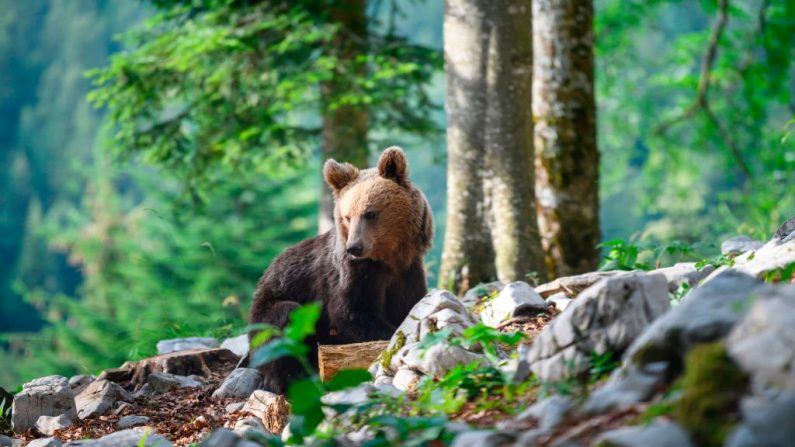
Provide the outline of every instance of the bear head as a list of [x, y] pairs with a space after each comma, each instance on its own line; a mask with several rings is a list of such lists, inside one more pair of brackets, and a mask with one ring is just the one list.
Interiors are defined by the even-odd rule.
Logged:
[[420, 190], [413, 186], [408, 177], [408, 166], [403, 150], [397, 147], [390, 147], [381, 154], [376, 168], [361, 170], [348, 163], [339, 163], [332, 159], [327, 160], [323, 169], [324, 178], [334, 194], [335, 202], [334, 215], [338, 249], [341, 254], [353, 260], [369, 259], [383, 262], [391, 267], [403, 269], [425, 254], [430, 247], [433, 236], [433, 224], [431, 210], [425, 197]]

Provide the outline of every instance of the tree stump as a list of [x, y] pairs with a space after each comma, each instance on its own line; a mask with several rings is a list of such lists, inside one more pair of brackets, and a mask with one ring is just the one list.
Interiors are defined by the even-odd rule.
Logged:
[[388, 345], [390, 341], [372, 341], [367, 342], [339, 345], [319, 345], [318, 350], [318, 362], [320, 378], [324, 382], [329, 381], [340, 369], [355, 369], [359, 368], [366, 369], [370, 366]]

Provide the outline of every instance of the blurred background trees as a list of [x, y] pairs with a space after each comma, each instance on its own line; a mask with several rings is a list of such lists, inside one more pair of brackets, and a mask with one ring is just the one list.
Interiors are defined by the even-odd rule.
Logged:
[[[158, 339], [182, 335], [228, 335], [240, 329], [257, 277], [279, 250], [316, 232], [321, 186], [318, 167], [327, 147], [350, 151], [349, 141], [324, 142], [323, 129], [352, 126], [354, 138], [367, 137], [369, 152], [397, 143], [407, 148], [414, 179], [427, 194], [435, 212], [438, 238], [428, 260], [432, 284], [437, 282], [445, 218], [445, 143], [437, 131], [444, 128], [444, 75], [441, 71], [443, 2], [372, 0], [363, 4], [351, 0], [350, 21], [331, 13], [323, 1], [255, 2], [226, 0], [126, 2], [87, 0], [76, 2], [0, 0], [0, 240], [0, 365], [0, 385], [11, 389], [29, 377], [79, 371], [94, 372], [132, 357], [151, 354]], [[596, 0], [595, 5], [595, 76], [601, 239], [675, 245], [712, 255], [722, 237], [741, 233], [767, 238], [795, 208], [795, 197], [788, 190], [795, 174], [794, 115], [795, 109], [795, 2], [788, 0]], [[86, 100], [92, 81], [83, 74], [91, 68], [98, 85], [91, 99], [108, 107], [96, 110]], [[355, 28], [364, 6], [366, 40]], [[588, 144], [588, 129], [579, 129], [577, 144]]]

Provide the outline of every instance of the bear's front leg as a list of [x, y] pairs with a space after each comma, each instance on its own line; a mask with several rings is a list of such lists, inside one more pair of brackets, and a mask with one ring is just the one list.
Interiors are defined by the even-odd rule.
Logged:
[[374, 303], [352, 302], [342, 296], [330, 302], [328, 307], [329, 327], [336, 334], [333, 341], [334, 344], [353, 343], [381, 340], [389, 340], [397, 328], [385, 319], [381, 309]]

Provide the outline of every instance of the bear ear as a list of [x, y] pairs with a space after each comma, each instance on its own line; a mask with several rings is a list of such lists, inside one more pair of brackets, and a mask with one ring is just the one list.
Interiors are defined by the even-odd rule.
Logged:
[[348, 163], [339, 163], [332, 159], [330, 159], [325, 162], [323, 169], [324, 178], [326, 182], [336, 194], [357, 177], [359, 173], [358, 168]]
[[378, 161], [378, 172], [381, 177], [393, 180], [397, 183], [406, 186], [408, 179], [408, 171], [407, 162], [403, 150], [395, 145], [384, 150]]

